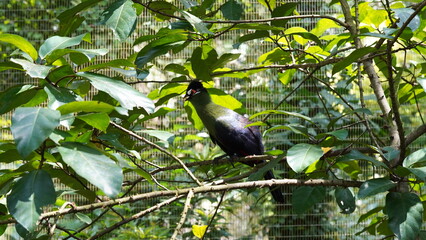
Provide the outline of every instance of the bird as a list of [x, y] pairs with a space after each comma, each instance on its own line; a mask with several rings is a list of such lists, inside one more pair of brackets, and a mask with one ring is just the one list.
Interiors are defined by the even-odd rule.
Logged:
[[[244, 157], [252, 155], [264, 155], [264, 146], [262, 142], [262, 137], [258, 126], [246, 126], [251, 123], [249, 119], [228, 108], [224, 107], [213, 102], [210, 95], [207, 90], [200, 81], [192, 80], [188, 86], [184, 98], [185, 101], [189, 101], [193, 106], [208, 132], [213, 143], [218, 145], [231, 159], [237, 157]], [[284, 203], [284, 198], [282, 193], [279, 188], [270, 187], [271, 193], [274, 199], [278, 203]], [[268, 170], [264, 176], [265, 180], [273, 179], [275, 178], [271, 170]], [[246, 163], [247, 165], [254, 166], [254, 163]]]

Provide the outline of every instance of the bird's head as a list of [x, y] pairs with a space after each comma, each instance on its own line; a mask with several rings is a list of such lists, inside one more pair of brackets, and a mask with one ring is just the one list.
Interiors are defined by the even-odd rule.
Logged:
[[185, 101], [190, 99], [194, 96], [200, 93], [201, 92], [206, 91], [206, 90], [203, 86], [201, 82], [197, 81], [193, 80], [195, 81], [191, 81], [186, 91], [184, 98]]

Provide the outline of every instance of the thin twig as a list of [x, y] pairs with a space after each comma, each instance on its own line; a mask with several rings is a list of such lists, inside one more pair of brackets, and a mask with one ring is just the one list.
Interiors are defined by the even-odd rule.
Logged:
[[149, 208], [134, 215], [115, 224], [99, 232], [95, 235], [89, 238], [88, 239], [88, 240], [92, 240], [97, 239], [125, 224], [140, 218], [154, 211], [159, 209], [164, 206], [168, 205], [184, 196], [185, 195], [179, 195], [181, 196], [176, 196], [169, 199], [165, 201], [159, 203]]
[[221, 197], [217, 206], [215, 209], [215, 211], [207, 226], [205, 230], [205, 232], [201, 239], [202, 240], [204, 240], [205, 237], [209, 227], [212, 225], [213, 221], [216, 216], [219, 209], [223, 201], [226, 191], [223, 191]]
[[171, 238], [173, 240], [175, 240], [177, 237], [184, 223], [188, 213], [189, 208], [190, 210], [191, 204], [191, 200], [194, 196], [194, 195], [193, 191], [189, 191], [187, 195], [187, 198], [185, 202], [184, 208], [182, 212], [181, 217], [177, 225]]
[[202, 186], [203, 184], [201, 183], [184, 163], [182, 160], [171, 153], [167, 150], [158, 145], [139, 135], [115, 123], [111, 121], [110, 124], [122, 131], [135, 138], [155, 148], [169, 156], [174, 160], [178, 162], [192, 179], [198, 184], [196, 185]]

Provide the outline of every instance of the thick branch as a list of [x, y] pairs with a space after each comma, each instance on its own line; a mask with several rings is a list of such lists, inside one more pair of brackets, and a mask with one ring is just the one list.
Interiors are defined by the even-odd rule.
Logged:
[[408, 145], [410, 144], [424, 134], [426, 134], [426, 124], [424, 124], [419, 127], [411, 132], [411, 133], [406, 136], [405, 141], [406, 145]]
[[[121, 198], [85, 205], [75, 207], [57, 211], [53, 211], [41, 214], [40, 221], [44, 219], [61, 216], [78, 212], [84, 212], [91, 211], [98, 208], [104, 208], [110, 206], [112, 206], [160, 197], [183, 196], [187, 195], [191, 190], [195, 194], [199, 194], [211, 192], [219, 192], [238, 189], [255, 188], [264, 188], [268, 187], [289, 185], [294, 186], [324, 186], [355, 187], [361, 187], [362, 182], [358, 181], [338, 180], [310, 179], [312, 180], [286, 179], [273, 179], [269, 180], [262, 180], [228, 184], [218, 185], [206, 185], [193, 188], [189, 188], [165, 191], [157, 191], [135, 195], [128, 197]], [[0, 221], [0, 225], [12, 223], [16, 223], [17, 222], [13, 219]]]

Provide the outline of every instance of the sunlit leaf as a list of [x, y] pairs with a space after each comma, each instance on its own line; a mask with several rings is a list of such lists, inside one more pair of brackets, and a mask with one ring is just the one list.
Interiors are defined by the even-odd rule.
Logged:
[[310, 165], [321, 158], [324, 154], [321, 148], [317, 146], [303, 143], [304, 144], [297, 144], [291, 147], [287, 152], [287, 162], [289, 165], [293, 170], [294, 171], [298, 173], [302, 172], [304, 170]]
[[54, 51], [58, 49], [62, 49], [66, 48], [80, 44], [83, 39], [85, 35], [86, 34], [82, 34], [75, 37], [68, 37], [54, 36], [49, 38], [40, 46], [39, 53], [40, 57], [43, 59]]
[[16, 59], [12, 58], [11, 61], [18, 64], [22, 66], [22, 67], [30, 77], [36, 78], [40, 78], [42, 79], [46, 78], [49, 73], [49, 71], [54, 67], [50, 66], [46, 66], [32, 63], [32, 62], [26, 60], [20, 59]]
[[133, 7], [133, 2], [130, 0], [120, 0], [116, 1], [107, 8], [103, 14], [104, 19], [102, 20], [102, 24], [104, 24], [112, 30], [116, 38], [117, 38], [121, 41], [125, 41], [131, 34], [134, 30], [136, 26], [137, 18], [136, 11]]
[[122, 81], [113, 79], [103, 75], [92, 73], [77, 73], [77, 75], [88, 79], [95, 88], [101, 91], [108, 93], [112, 97], [118, 101], [121, 105], [123, 107], [130, 110], [134, 108], [143, 108], [146, 112], [151, 113], [154, 111], [155, 106], [151, 99], [148, 98], [144, 95], [129, 85]]
[[26, 53], [34, 60], [36, 60], [38, 58], [38, 54], [36, 49], [34, 47], [29, 41], [22, 37], [18, 35], [13, 34], [9, 34], [3, 33], [4, 34], [0, 34], [0, 42], [5, 42], [13, 45], [17, 47], [21, 50]]

